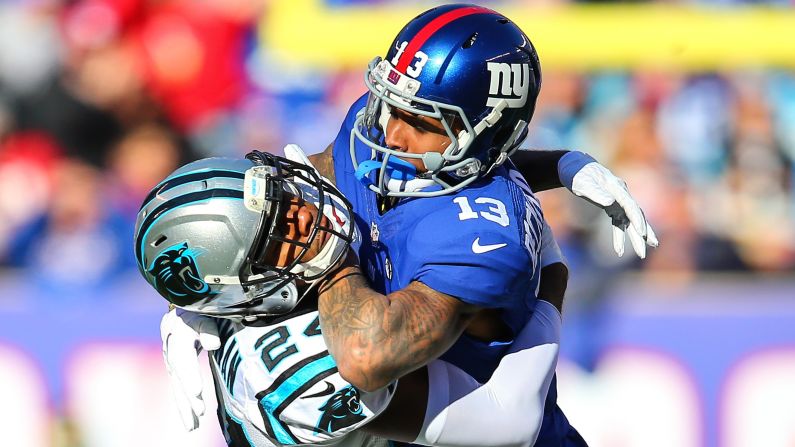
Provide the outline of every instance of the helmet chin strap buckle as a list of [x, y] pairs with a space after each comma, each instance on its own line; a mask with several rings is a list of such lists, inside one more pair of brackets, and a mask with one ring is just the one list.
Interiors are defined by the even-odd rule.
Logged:
[[455, 172], [456, 176], [463, 178], [468, 177], [475, 174], [479, 172], [481, 165], [480, 161], [474, 160], [459, 168]]

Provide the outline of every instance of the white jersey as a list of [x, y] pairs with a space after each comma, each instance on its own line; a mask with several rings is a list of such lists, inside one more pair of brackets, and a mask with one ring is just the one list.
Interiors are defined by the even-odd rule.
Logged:
[[387, 445], [385, 441], [359, 433], [349, 434], [382, 412], [390, 402], [395, 388], [395, 383], [374, 393], [361, 392], [341, 377], [321, 335], [317, 310], [297, 315], [288, 315], [283, 318], [242, 324], [227, 320], [218, 320], [222, 346], [209, 357], [219, 403], [219, 418], [228, 444], [235, 447], [246, 446], [299, 445], [311, 444], [332, 445]]

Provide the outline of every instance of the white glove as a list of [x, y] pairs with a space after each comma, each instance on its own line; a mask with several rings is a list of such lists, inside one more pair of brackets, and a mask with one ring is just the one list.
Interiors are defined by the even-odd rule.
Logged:
[[[657, 247], [659, 243], [653, 230], [646, 220], [644, 213], [629, 192], [626, 183], [606, 168], [585, 154], [574, 151], [563, 156], [558, 164], [562, 182], [576, 195], [590, 201], [603, 209], [612, 220], [613, 228], [613, 247], [619, 257], [623, 255], [625, 240], [624, 234], [626, 230], [635, 253], [642, 259], [646, 257], [646, 246]], [[570, 177], [570, 183], [565, 180]]]
[[619, 257], [623, 255], [625, 242], [625, 230], [628, 235], [635, 253], [643, 260], [646, 255], [646, 245], [657, 247], [659, 243], [653, 230], [647, 221], [641, 208], [629, 193], [626, 183], [603, 166], [595, 161], [586, 165], [574, 175], [571, 190], [575, 195], [585, 198], [603, 208], [612, 220], [613, 230], [613, 247]]
[[199, 367], [198, 356], [202, 349], [209, 351], [217, 350], [221, 346], [217, 325], [213, 319], [180, 309], [173, 309], [163, 316], [161, 323], [161, 335], [163, 343], [163, 355], [169, 377], [170, 386], [181, 418], [186, 430], [191, 431], [199, 427], [199, 417], [205, 413], [205, 405], [202, 395], [203, 385]]

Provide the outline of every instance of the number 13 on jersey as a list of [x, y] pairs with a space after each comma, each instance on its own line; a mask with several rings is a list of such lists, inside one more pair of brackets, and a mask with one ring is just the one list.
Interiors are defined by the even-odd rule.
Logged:
[[475, 205], [486, 205], [477, 208], [481, 211], [476, 212], [470, 204], [468, 197], [460, 196], [452, 200], [460, 207], [461, 211], [458, 215], [460, 221], [474, 219], [481, 217], [487, 220], [497, 223], [503, 227], [507, 227], [510, 223], [505, 204], [499, 200], [487, 197], [479, 197], [474, 200]]

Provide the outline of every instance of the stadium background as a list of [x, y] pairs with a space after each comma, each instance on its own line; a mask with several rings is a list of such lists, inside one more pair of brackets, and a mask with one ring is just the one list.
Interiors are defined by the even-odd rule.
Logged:
[[[383, 52], [404, 21], [434, 3], [425, 1], [301, 0], [260, 2], [240, 0], [2, 0], [0, 7], [0, 396], [0, 445], [17, 447], [221, 446], [211, 402], [199, 432], [183, 433], [168, 391], [160, 354], [158, 324], [165, 304], [139, 280], [130, 249], [135, 212], [147, 189], [182, 162], [208, 155], [241, 155], [253, 147], [278, 152], [285, 143], [296, 142], [313, 153], [330, 143], [351, 101], [363, 92], [362, 69], [370, 58]], [[561, 406], [593, 446], [780, 447], [795, 445], [795, 192], [792, 181], [795, 153], [795, 18], [791, 2], [723, 0], [617, 3], [536, 0], [486, 3], [517, 21], [538, 45], [545, 80], [527, 147], [576, 148], [588, 151], [627, 180], [663, 242], [645, 261], [611, 255], [609, 225], [596, 209], [562, 191], [542, 193], [542, 203], [571, 266], [559, 384]]]

